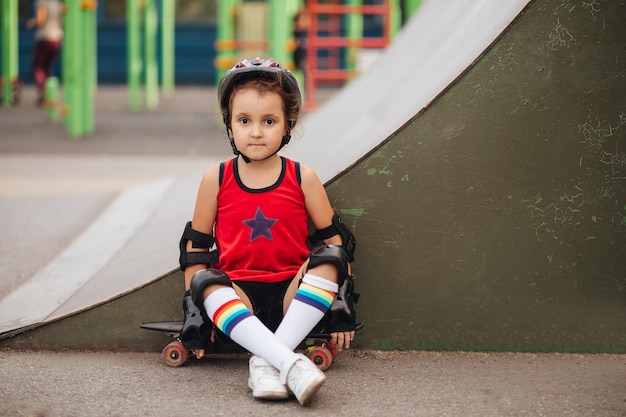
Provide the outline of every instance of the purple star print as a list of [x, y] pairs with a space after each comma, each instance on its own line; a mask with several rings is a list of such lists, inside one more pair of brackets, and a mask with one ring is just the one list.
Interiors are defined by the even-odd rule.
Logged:
[[260, 237], [264, 237], [269, 240], [273, 241], [273, 237], [270, 228], [279, 221], [277, 219], [267, 218], [262, 211], [260, 207], [257, 207], [256, 213], [254, 218], [248, 220], [244, 220], [243, 223], [251, 229], [250, 242], [251, 242]]

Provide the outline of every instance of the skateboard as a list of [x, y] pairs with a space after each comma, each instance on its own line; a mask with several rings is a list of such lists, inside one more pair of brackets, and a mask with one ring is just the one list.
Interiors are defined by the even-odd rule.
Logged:
[[[162, 321], [160, 322], [149, 322], [140, 324], [140, 328], [149, 330], [163, 332], [176, 339], [164, 347], [161, 353], [161, 358], [164, 364], [170, 367], [180, 367], [186, 362], [190, 355], [190, 351], [184, 347], [180, 339], [180, 334], [183, 325], [183, 321]], [[330, 343], [331, 337], [329, 333], [310, 333], [305, 339], [304, 343], [307, 356], [320, 370], [325, 371], [329, 368], [338, 355], [338, 351], [334, 345]], [[360, 323], [355, 327], [357, 331], [364, 327], [364, 323]], [[206, 349], [210, 352], [214, 349]]]

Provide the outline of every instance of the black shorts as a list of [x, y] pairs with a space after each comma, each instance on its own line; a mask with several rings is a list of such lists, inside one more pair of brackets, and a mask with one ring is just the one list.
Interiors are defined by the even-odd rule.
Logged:
[[281, 282], [273, 283], [269, 283], [232, 280], [249, 298], [253, 308], [253, 313], [274, 333], [283, 319], [283, 312], [284, 298], [288, 288], [293, 281], [290, 279]]

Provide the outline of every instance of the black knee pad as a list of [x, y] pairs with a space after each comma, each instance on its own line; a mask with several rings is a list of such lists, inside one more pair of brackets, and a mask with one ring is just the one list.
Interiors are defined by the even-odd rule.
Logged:
[[341, 287], [349, 275], [348, 270], [348, 255], [343, 247], [334, 245], [323, 245], [313, 250], [309, 256], [309, 262], [307, 268], [307, 272], [311, 269], [317, 266], [328, 263], [336, 267], [338, 274], [338, 285]]
[[325, 317], [325, 326], [328, 332], [337, 332], [352, 331], [356, 329], [356, 313], [354, 304], [358, 303], [359, 294], [355, 292], [353, 277], [349, 276], [340, 287], [338, 292], [332, 304]]
[[212, 285], [219, 285], [232, 287], [232, 284], [226, 273], [220, 270], [209, 268], [211, 269], [203, 269], [196, 272], [192, 278], [190, 287], [193, 303], [202, 310], [204, 309], [203, 304], [204, 300], [202, 295], [205, 289]]
[[197, 306], [193, 303], [190, 292], [188, 290], [183, 297], [183, 304], [184, 320], [180, 335], [181, 342], [182, 342], [186, 349], [205, 349], [210, 342], [211, 328], [211, 323]]

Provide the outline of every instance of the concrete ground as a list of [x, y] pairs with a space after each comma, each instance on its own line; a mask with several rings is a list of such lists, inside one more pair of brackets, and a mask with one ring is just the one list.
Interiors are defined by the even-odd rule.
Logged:
[[[626, 417], [626, 355], [583, 355], [503, 353], [383, 352], [356, 349], [343, 354], [327, 373], [328, 380], [309, 407], [301, 408], [295, 400], [275, 403], [253, 400], [247, 387], [247, 355], [211, 356], [175, 369], [162, 366], [158, 352], [60, 352], [0, 351], [0, 416], [180, 416], [213, 415], [420, 416], [571, 416]], [[96, 133], [84, 139], [68, 139], [62, 124], [48, 121], [43, 111], [34, 107], [34, 91], [26, 89], [24, 102], [16, 108], [0, 108], [0, 299], [49, 262], [125, 187], [165, 173], [169, 175], [200, 173], [212, 163], [231, 155], [214, 106], [214, 90], [209, 88], [181, 88], [171, 97], [164, 97], [156, 110], [127, 111], [124, 88], [99, 88], [97, 95]]]
[[254, 401], [247, 386], [247, 355], [215, 356], [191, 362], [180, 368], [169, 368], [162, 364], [158, 353], [96, 352], [0, 352], [0, 416], [232, 416], [295, 416], [304, 415], [327, 416], [515, 416], [626, 417], [626, 357], [613, 355], [516, 354], [508, 353], [375, 352], [357, 350], [342, 354], [327, 372], [327, 381], [309, 406], [302, 408], [294, 398], [283, 402]]

